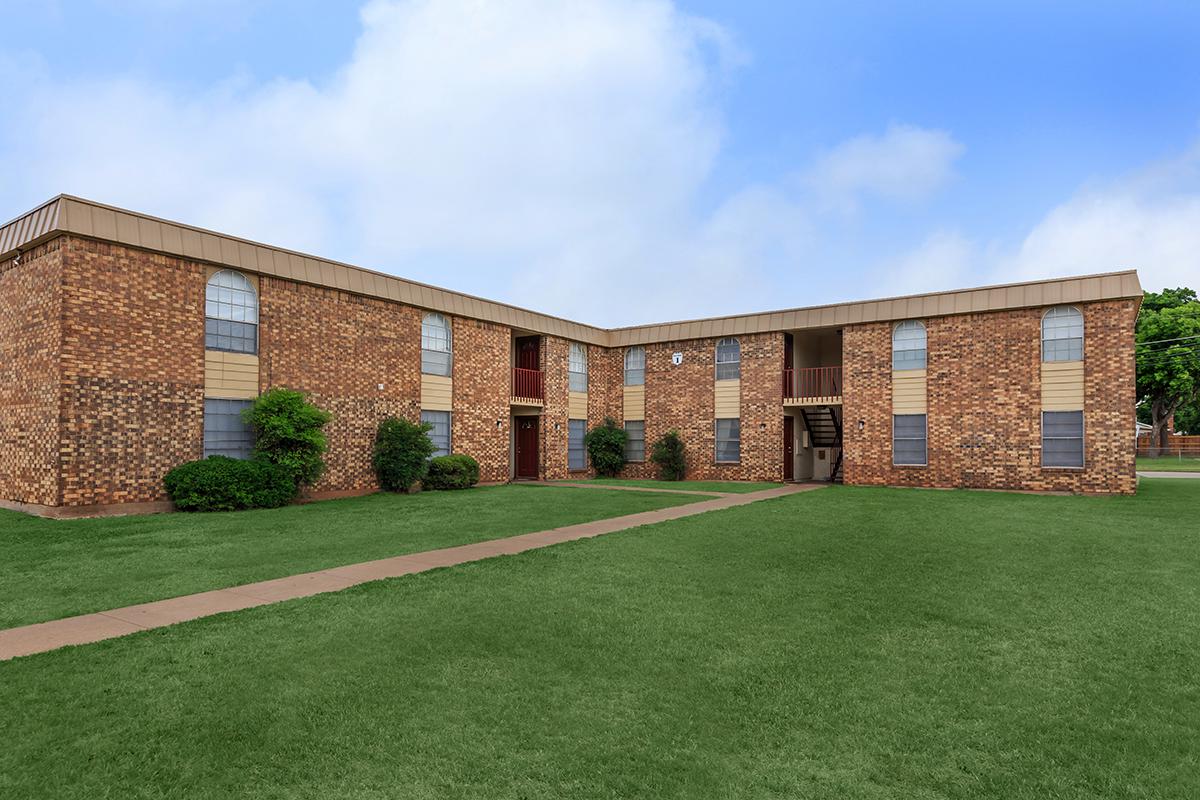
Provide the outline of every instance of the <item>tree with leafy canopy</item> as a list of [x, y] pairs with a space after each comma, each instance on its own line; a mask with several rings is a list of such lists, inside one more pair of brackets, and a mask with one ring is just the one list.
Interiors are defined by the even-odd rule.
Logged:
[[283, 388], [274, 388], [259, 396], [242, 414], [243, 420], [253, 428], [255, 434], [254, 457], [280, 465], [299, 487], [314, 484], [323, 473], [325, 468], [323, 456], [327, 448], [327, 440], [323, 429], [333, 416], [309, 402], [305, 393]]
[[1166, 425], [1171, 416], [1187, 409], [1200, 400], [1200, 303], [1194, 290], [1187, 288], [1175, 288], [1156, 293], [1146, 291], [1137, 324], [1137, 391], [1139, 400], [1149, 411], [1149, 420], [1152, 427], [1152, 455], [1168, 445]]

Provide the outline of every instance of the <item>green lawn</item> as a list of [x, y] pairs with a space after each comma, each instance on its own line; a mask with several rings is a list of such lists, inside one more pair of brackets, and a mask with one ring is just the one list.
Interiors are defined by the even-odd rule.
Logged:
[[1162, 456], [1160, 457], [1138, 457], [1136, 461], [1138, 470], [1145, 471], [1169, 471], [1200, 472], [1200, 456], [1186, 456], [1182, 458], [1175, 456]]
[[477, 488], [461, 492], [426, 492], [414, 495], [381, 494], [270, 510], [208, 514], [170, 514], [62, 521], [48, 520], [0, 510], [0, 629], [9, 627], [358, 562], [480, 541], [704, 500], [687, 496], [515, 485]]
[[1150, 479], [1135, 498], [1098, 498], [836, 487], [498, 559], [483, 561], [0, 664], [0, 797], [276, 798], [718, 798], [1192, 798], [1200, 779], [1200, 531], [1195, 522], [1200, 483]]
[[783, 484], [766, 482], [718, 481], [664, 481], [652, 479], [629, 479], [596, 477], [577, 481], [567, 481], [577, 483], [589, 483], [661, 489], [727, 493], [748, 493], [778, 487]]

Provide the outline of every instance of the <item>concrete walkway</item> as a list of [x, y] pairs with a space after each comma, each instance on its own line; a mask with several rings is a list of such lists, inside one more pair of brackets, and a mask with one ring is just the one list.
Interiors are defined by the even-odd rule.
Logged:
[[1200, 479], [1200, 472], [1162, 471], [1137, 471], [1138, 477], [1155, 478], [1177, 478]]
[[821, 488], [823, 484], [787, 485], [752, 493], [729, 494], [682, 506], [649, 511], [516, 536], [349, 565], [286, 577], [24, 626], [0, 631], [0, 661], [68, 646], [91, 643], [208, 616], [344, 589], [358, 584], [530, 550], [571, 541]]

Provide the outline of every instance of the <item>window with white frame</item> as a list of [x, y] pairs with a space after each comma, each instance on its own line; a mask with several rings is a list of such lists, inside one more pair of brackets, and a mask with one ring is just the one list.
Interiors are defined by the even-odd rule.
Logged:
[[627, 435], [625, 450], [625, 459], [629, 462], [643, 462], [645, 458], [645, 437], [644, 420], [627, 420], [624, 424], [624, 428]]
[[893, 415], [893, 464], [898, 465], [906, 465], [923, 466], [927, 464], [927, 416], [922, 414]]
[[736, 463], [740, 461], [740, 419], [736, 418], [729, 419], [715, 419], [715, 461], [719, 463]]
[[258, 328], [259, 314], [257, 294], [251, 282], [239, 272], [231, 270], [222, 270], [213, 274], [206, 284], [205, 325], [205, 349], [248, 354], [258, 354]]
[[927, 339], [926, 328], [922, 322], [915, 320], [909, 320], [897, 324], [893, 331], [892, 353], [893, 359], [893, 370], [925, 369], [927, 360]]
[[1062, 306], [1049, 309], [1042, 318], [1042, 360], [1046, 362], [1067, 361], [1079, 361], [1083, 359], [1083, 344], [1084, 326], [1082, 314], [1078, 309], [1068, 306]]
[[716, 367], [715, 376], [716, 380], [740, 379], [740, 342], [735, 338], [723, 338], [716, 345]]
[[641, 346], [633, 346], [626, 349], [624, 357], [624, 386], [635, 386], [644, 385], [645, 377], [645, 348]]
[[254, 445], [254, 437], [253, 428], [242, 419], [242, 412], [251, 406], [254, 401], [248, 400], [205, 398], [204, 403], [203, 444], [204, 457], [218, 455], [241, 459], [247, 459], [251, 457]]
[[1080, 468], [1084, 467], [1084, 424], [1082, 411], [1042, 411], [1042, 465], [1046, 467], [1057, 467]]
[[569, 390], [576, 392], [586, 392], [588, 388], [587, 373], [588, 367], [586, 346], [572, 341], [570, 345], [568, 369], [569, 375]]
[[432, 426], [427, 435], [436, 448], [432, 456], [440, 456], [451, 455], [451, 411], [441, 411], [421, 410], [421, 422]]
[[422, 321], [422, 372], [426, 374], [445, 376], [450, 376], [452, 369], [452, 351], [451, 328], [448, 320], [439, 313], [426, 313]]
[[585, 444], [586, 428], [586, 420], [568, 420], [568, 469], [574, 471], [587, 469]]

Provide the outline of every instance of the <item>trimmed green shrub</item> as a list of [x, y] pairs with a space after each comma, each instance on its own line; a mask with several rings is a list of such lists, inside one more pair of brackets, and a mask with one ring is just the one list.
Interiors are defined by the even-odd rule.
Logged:
[[325, 465], [322, 457], [328, 447], [323, 429], [333, 416], [310, 403], [304, 393], [276, 387], [261, 395], [242, 415], [245, 422], [253, 427], [255, 434], [254, 454], [256, 458], [276, 464], [285, 469], [297, 487], [314, 484], [324, 471]]
[[428, 473], [424, 480], [424, 486], [429, 489], [448, 490], [469, 488], [477, 483], [479, 479], [479, 466], [475, 459], [468, 455], [461, 454], [436, 457], [429, 462]]
[[628, 434], [611, 418], [606, 418], [602, 425], [596, 427], [587, 433], [584, 440], [592, 465], [600, 475], [611, 477], [618, 475], [625, 465], [625, 447]]
[[169, 471], [164, 478], [164, 484], [168, 495], [180, 511], [226, 511], [259, 508], [274, 508], [286, 505], [296, 496], [297, 487], [286, 468], [263, 460], [242, 460], [221, 456], [211, 456], [205, 459], [185, 463]]
[[660, 480], [675, 481], [683, 480], [686, 473], [686, 464], [684, 444], [678, 430], [670, 430], [654, 444], [650, 460], [659, 466], [659, 476]]
[[379, 425], [374, 445], [372, 462], [381, 488], [386, 491], [397, 491], [406, 492], [416, 483], [424, 479], [427, 473], [428, 463], [436, 448], [427, 434], [433, 425], [413, 423], [405, 419], [392, 417], [384, 420]]

